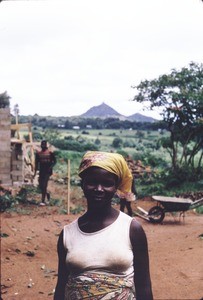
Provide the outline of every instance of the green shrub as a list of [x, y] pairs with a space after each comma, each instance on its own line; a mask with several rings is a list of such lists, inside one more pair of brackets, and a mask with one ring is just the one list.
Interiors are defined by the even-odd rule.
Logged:
[[195, 209], [197, 213], [202, 214], [203, 214], [203, 205], [200, 206]]
[[10, 208], [14, 206], [16, 202], [15, 198], [8, 192], [5, 192], [3, 196], [2, 194], [0, 197], [1, 206], [0, 207], [0, 211], [3, 212]]
[[120, 138], [114, 138], [113, 143], [112, 141], [112, 146], [115, 148], [121, 148], [121, 147], [123, 144], [123, 140]]
[[87, 144], [84, 139], [75, 140], [71, 138], [72, 139], [68, 139], [67, 137], [63, 139], [58, 139], [54, 140], [52, 144], [56, 147], [62, 150], [69, 150], [73, 151], [82, 152], [89, 150], [98, 150], [97, 146], [95, 144], [88, 142]]
[[83, 151], [97, 151], [98, 149], [97, 145], [90, 143], [88, 143], [83, 146]]
[[0, 108], [5, 108], [10, 106], [10, 97], [7, 93], [6, 90], [4, 93], [0, 93]]
[[18, 203], [21, 202], [21, 203], [25, 203], [27, 198], [27, 191], [23, 188], [21, 188], [21, 189], [15, 197], [11, 195], [10, 191], [4, 190], [1, 191], [2, 193], [0, 197], [1, 207], [1, 212], [3, 212], [13, 207]]
[[102, 144], [101, 143], [100, 139], [96, 138], [95, 140], [95, 144], [98, 145]]
[[125, 147], [128, 148], [126, 147], [133, 148], [136, 146], [136, 145], [134, 141], [130, 139], [126, 140], [123, 144], [123, 147]]
[[77, 174], [79, 165], [82, 158], [83, 152], [82, 153], [77, 151], [58, 150], [57, 150], [55, 153], [57, 162], [55, 166], [54, 167], [54, 171], [59, 174], [60, 177], [63, 178], [67, 176], [67, 166], [68, 160], [70, 160], [71, 176], [72, 177]]
[[36, 141], [41, 141], [43, 139], [43, 135], [39, 132], [38, 131], [34, 131], [33, 134], [33, 140]]
[[166, 187], [169, 188], [176, 186], [177, 187], [182, 185], [185, 183], [198, 183], [201, 179], [202, 174], [197, 172], [196, 173], [194, 169], [187, 167], [188, 168], [182, 167], [175, 170], [170, 169], [169, 168], [167, 172], [163, 172], [163, 180], [167, 181], [166, 182]]
[[76, 206], [78, 207], [72, 208], [70, 210], [71, 214], [78, 214], [84, 211], [84, 207], [80, 206]]
[[128, 153], [126, 151], [122, 150], [119, 149], [117, 152], [117, 153], [122, 155], [124, 158], [128, 157]]
[[27, 198], [28, 190], [26, 188], [22, 187], [18, 193], [15, 198], [16, 201], [20, 203], [25, 203], [27, 202]]

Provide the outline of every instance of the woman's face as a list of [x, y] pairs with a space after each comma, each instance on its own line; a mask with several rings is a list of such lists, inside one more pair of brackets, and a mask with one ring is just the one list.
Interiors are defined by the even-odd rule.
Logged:
[[88, 203], [88, 207], [91, 208], [100, 208], [106, 206], [111, 205], [111, 200], [113, 197], [117, 189], [117, 186], [118, 180], [117, 176], [101, 168], [97, 167], [91, 167], [87, 170], [86, 170], [84, 175], [82, 178], [82, 187], [83, 191]]

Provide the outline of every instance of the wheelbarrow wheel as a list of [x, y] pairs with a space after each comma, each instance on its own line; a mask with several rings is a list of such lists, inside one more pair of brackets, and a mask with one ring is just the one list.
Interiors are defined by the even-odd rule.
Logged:
[[163, 220], [165, 216], [164, 210], [159, 206], [155, 206], [153, 207], [149, 210], [148, 215], [150, 222], [155, 223], [161, 223]]

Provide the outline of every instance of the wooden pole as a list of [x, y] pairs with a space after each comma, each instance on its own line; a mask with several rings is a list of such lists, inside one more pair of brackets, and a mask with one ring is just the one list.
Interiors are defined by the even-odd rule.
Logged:
[[70, 161], [68, 158], [68, 169], [67, 184], [68, 193], [67, 200], [67, 214], [70, 214]]

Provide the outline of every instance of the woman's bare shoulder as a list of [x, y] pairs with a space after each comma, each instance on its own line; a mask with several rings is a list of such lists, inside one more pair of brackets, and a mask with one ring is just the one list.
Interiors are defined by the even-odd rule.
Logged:
[[133, 218], [132, 223], [131, 221], [130, 232], [130, 237], [131, 241], [133, 244], [138, 242], [139, 240], [139, 242], [147, 240], [146, 239], [146, 235], [144, 230], [142, 226], [137, 220]]

